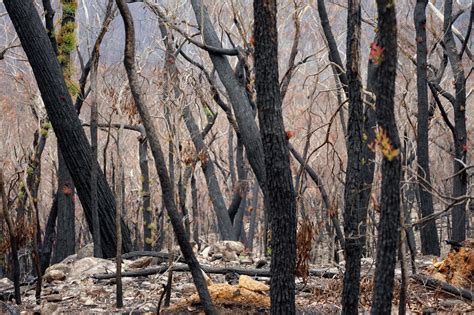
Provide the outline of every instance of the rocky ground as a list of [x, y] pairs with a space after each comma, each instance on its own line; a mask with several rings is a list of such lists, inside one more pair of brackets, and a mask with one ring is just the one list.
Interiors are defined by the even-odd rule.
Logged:
[[[164, 258], [165, 254], [155, 257], [142, 257], [131, 260], [125, 258], [122, 271], [130, 273], [154, 270], [155, 274], [123, 278], [124, 300], [124, 308], [115, 309], [115, 279], [98, 279], [100, 275], [115, 273], [115, 262], [92, 257], [92, 247], [88, 246], [59, 264], [49, 267], [44, 277], [41, 302], [38, 306], [35, 302], [35, 285], [22, 286], [23, 305], [17, 306], [9, 302], [0, 302], [0, 313], [12, 314], [41, 312], [41, 314], [82, 313], [125, 313], [129, 314], [156, 313], [168, 278], [167, 263]], [[267, 314], [269, 307], [268, 276], [252, 277], [229, 272], [222, 274], [214, 274], [207, 272], [206, 278], [210, 292], [221, 314]], [[342, 289], [342, 277], [343, 263], [339, 266], [327, 266], [322, 270], [320, 265], [318, 271], [325, 270], [324, 277], [310, 276], [305, 284], [301, 279], [297, 279], [297, 305], [299, 314], [338, 314], [340, 310], [339, 300]], [[407, 308], [411, 314], [432, 311], [441, 312], [474, 312], [471, 302], [446, 293], [439, 289], [430, 288], [411, 279], [408, 286], [408, 295]], [[240, 242], [219, 242], [200, 251], [199, 259], [203, 265], [215, 268], [240, 268], [265, 270], [268, 266], [265, 260], [252, 257]], [[160, 307], [163, 314], [201, 314], [198, 298], [189, 272], [175, 272], [173, 274], [173, 283], [169, 308]], [[372, 290], [372, 277], [374, 265], [372, 259], [363, 259], [360, 312], [369, 312]], [[417, 262], [418, 269], [433, 273], [433, 268], [441, 264], [425, 259]], [[400, 272], [398, 269], [393, 310], [397, 313], [400, 288]], [[12, 283], [7, 279], [0, 279], [0, 292], [4, 293], [11, 289]], [[180, 257], [174, 257], [176, 267], [186, 267], [179, 263]]]

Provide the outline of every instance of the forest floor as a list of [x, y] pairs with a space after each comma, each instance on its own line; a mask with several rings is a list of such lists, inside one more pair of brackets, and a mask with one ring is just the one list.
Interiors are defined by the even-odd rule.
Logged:
[[[64, 262], [51, 267], [43, 284], [42, 296], [40, 305], [35, 304], [35, 285], [22, 286], [22, 306], [17, 306], [9, 302], [0, 302], [0, 314], [31, 314], [35, 313], [48, 314], [104, 313], [127, 314], [156, 314], [159, 302], [163, 295], [163, 289], [167, 282], [168, 272], [163, 272], [146, 276], [123, 277], [124, 299], [124, 307], [120, 309], [115, 308], [115, 279], [97, 279], [96, 274], [114, 273], [116, 264], [112, 261], [88, 257], [79, 259], [75, 256]], [[268, 277], [245, 277], [233, 274], [208, 274], [207, 281], [213, 298], [220, 314], [269, 314]], [[325, 277], [309, 276], [305, 284], [300, 278], [296, 282], [296, 301], [299, 314], [339, 314], [341, 310], [340, 301], [342, 289], [342, 265], [325, 267], [328, 272]], [[473, 313], [474, 309], [471, 301], [445, 292], [439, 288], [432, 289], [411, 278], [407, 286], [407, 314], [432, 313]], [[161, 314], [204, 314], [199, 304], [190, 273], [174, 271], [172, 288], [169, 308], [161, 307]], [[370, 312], [373, 283], [372, 279], [374, 267], [372, 259], [363, 259], [360, 301], [360, 313]], [[128, 271], [143, 271], [156, 266], [159, 262], [143, 256], [135, 261], [129, 260], [124, 261], [124, 269]], [[243, 268], [238, 262], [225, 262], [221, 259], [209, 261], [209, 257], [199, 256], [201, 263], [217, 268]], [[440, 262], [433, 261], [431, 257], [422, 257], [416, 261], [418, 273], [434, 274], [431, 270]], [[398, 313], [398, 303], [400, 296], [401, 270], [397, 268], [394, 295], [393, 313]], [[0, 280], [0, 294], [3, 286]], [[469, 290], [472, 295], [472, 282]], [[254, 264], [247, 268], [255, 268]], [[317, 270], [322, 270], [320, 265]]]

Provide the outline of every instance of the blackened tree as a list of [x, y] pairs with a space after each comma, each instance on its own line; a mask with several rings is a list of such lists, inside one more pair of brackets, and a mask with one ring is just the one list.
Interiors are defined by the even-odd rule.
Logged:
[[[416, 56], [417, 86], [418, 121], [417, 130], [417, 158], [418, 166], [417, 170], [419, 179], [419, 200], [422, 217], [428, 216], [434, 213], [433, 204], [433, 200], [430, 188], [431, 184], [429, 160], [428, 131], [429, 122], [428, 101], [427, 62], [427, 46], [426, 23], [426, 7], [429, 0], [417, 0], [414, 13], [414, 20], [416, 32], [416, 46], [417, 52]], [[420, 228], [421, 242], [421, 250], [423, 254], [434, 255], [440, 256], [440, 249], [435, 220], [430, 220]]]
[[346, 69], [348, 81], [349, 111], [347, 142], [348, 161], [347, 165], [344, 198], [344, 222], [346, 267], [344, 275], [344, 282], [342, 300], [343, 314], [358, 314], [360, 275], [360, 261], [365, 243], [367, 208], [364, 198], [364, 192], [365, 186], [363, 178], [362, 168], [365, 162], [363, 147], [366, 145], [364, 141], [364, 113], [362, 95], [362, 87], [360, 69], [360, 45], [361, 23], [361, 5], [359, 0], [348, 0], [347, 30], [347, 64]]
[[256, 84], [258, 115], [263, 145], [270, 211], [272, 237], [271, 246], [272, 252], [271, 267], [272, 275], [270, 287], [271, 309], [271, 314], [295, 314], [295, 284], [294, 277], [296, 253], [296, 202], [289, 160], [288, 140], [286, 139], [282, 113], [282, 101], [279, 86], [278, 56], [277, 9], [276, 0], [254, 0], [254, 28]]
[[372, 44], [371, 58], [373, 62], [377, 64], [375, 88], [376, 102], [376, 111], [379, 135], [386, 140], [385, 146], [382, 146], [382, 180], [380, 209], [381, 213], [379, 222], [374, 287], [371, 314], [390, 314], [392, 305], [394, 274], [399, 235], [400, 209], [400, 190], [401, 160], [399, 154], [400, 142], [395, 117], [394, 108], [395, 86], [397, 59], [397, 24], [394, 0], [377, 0], [379, 42]]
[[186, 262], [189, 266], [198, 294], [207, 314], [217, 314], [209, 294], [200, 266], [187, 237], [182, 221], [182, 217], [179, 212], [174, 199], [172, 185], [166, 165], [164, 156], [158, 136], [148, 109], [144, 101], [141, 90], [136, 67], [135, 56], [135, 35], [133, 19], [129, 8], [124, 0], [116, 0], [117, 5], [124, 22], [125, 34], [124, 65], [126, 70], [131, 92], [145, 129], [153, 156], [155, 161], [155, 165], [161, 184], [163, 199], [166, 208], [177, 240]]
[[464, 199], [455, 206], [452, 213], [452, 239], [456, 241], [463, 241], [466, 237], [466, 202], [464, 197], [467, 191], [467, 175], [466, 168], [467, 150], [466, 109], [466, 83], [464, 71], [461, 60], [462, 54], [458, 53], [452, 30], [453, 16], [453, 0], [448, 0], [445, 2], [444, 17], [444, 41], [446, 53], [454, 75], [455, 95], [445, 94], [452, 105], [454, 110], [454, 158], [453, 162], [454, 166], [453, 191], [453, 197], [459, 197]]
[[[59, 64], [49, 38], [44, 28], [33, 1], [29, 0], [14, 1], [9, 0], [4, 2], [6, 9], [18, 35], [31, 66], [44, 102], [48, 116], [55, 132], [65, 162], [74, 182], [90, 228], [93, 232], [92, 221], [92, 216], [90, 204], [90, 171], [92, 164], [92, 152], [88, 141], [74, 107]], [[115, 204], [113, 195], [103, 173], [99, 170], [98, 181], [98, 209], [101, 222], [101, 237], [104, 245], [102, 249], [104, 257], [113, 257], [115, 253], [115, 235], [114, 230]], [[123, 249], [124, 253], [130, 251], [132, 246], [128, 228], [122, 220]]]
[[[75, 189], [73, 180], [69, 172], [62, 153], [58, 145], [57, 151], [58, 161], [58, 178], [57, 197], [58, 203], [57, 226], [57, 239], [54, 250], [53, 263], [58, 263], [68, 256], [75, 253], [75, 234], [69, 231], [75, 231], [75, 206], [74, 199]], [[76, 48], [76, 36], [75, 38], [77, 4], [76, 0], [61, 0], [62, 9], [61, 26], [59, 30], [56, 42], [58, 58], [70, 96], [74, 96], [76, 88], [72, 78], [73, 70], [73, 62], [71, 56]]]

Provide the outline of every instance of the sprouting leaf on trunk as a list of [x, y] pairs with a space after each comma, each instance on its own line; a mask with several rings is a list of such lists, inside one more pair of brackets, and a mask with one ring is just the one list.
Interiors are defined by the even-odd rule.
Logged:
[[378, 43], [372, 42], [370, 45], [370, 49], [369, 60], [370, 60], [377, 65], [381, 63], [383, 60], [383, 53], [385, 48], [382, 47], [377, 44]]
[[383, 128], [379, 126], [375, 131], [375, 137], [374, 141], [368, 144], [369, 149], [375, 152], [378, 148], [387, 160], [392, 161], [400, 154], [400, 150], [392, 145], [391, 141], [387, 133]]

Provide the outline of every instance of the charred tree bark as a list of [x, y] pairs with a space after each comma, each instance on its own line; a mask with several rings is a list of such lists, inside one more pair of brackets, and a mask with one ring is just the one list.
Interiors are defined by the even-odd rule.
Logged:
[[52, 254], [53, 246], [53, 242], [54, 244], [56, 238], [56, 234], [55, 230], [58, 211], [57, 195], [55, 195], [53, 201], [53, 202], [47, 222], [45, 230], [45, 235], [44, 240], [42, 245], [41, 256], [41, 274], [43, 274], [49, 266]]
[[343, 67], [342, 61], [338, 52], [338, 47], [331, 28], [324, 0], [318, 0], [318, 12], [320, 19], [322, 28], [328, 45], [329, 51], [329, 60], [335, 64], [335, 70], [339, 78], [339, 82], [340, 82], [344, 91], [347, 96], [348, 90], [348, 79]]
[[[115, 258], [116, 266], [116, 308], [123, 308], [123, 300], [122, 277], [122, 251], [121, 222], [121, 217], [123, 213], [124, 207], [124, 195], [125, 189], [124, 184], [124, 170], [121, 143], [123, 131], [123, 123], [121, 123], [120, 127], [117, 134], [116, 144], [117, 150], [117, 157], [119, 177], [119, 185], [117, 185], [116, 194], [116, 201], [117, 207], [115, 219], [116, 240], [116, 254]], [[120, 116], [121, 120], [124, 118]]]
[[267, 186], [269, 195], [270, 217], [272, 236], [271, 247], [272, 251], [271, 266], [272, 276], [270, 284], [271, 314], [295, 314], [295, 280], [294, 276], [296, 260], [296, 202], [290, 166], [288, 143], [285, 132], [282, 114], [282, 102], [279, 87], [278, 60], [277, 7], [276, 0], [255, 0], [254, 5], [255, 68], [256, 72], [256, 85], [258, 114], [265, 159]]
[[[57, 192], [58, 204], [57, 233], [57, 239], [53, 259], [53, 263], [58, 263], [68, 256], [75, 253], [75, 189], [73, 180], [69, 172], [59, 145], [57, 149], [58, 165], [58, 188]], [[61, 0], [62, 7], [61, 27], [58, 33], [57, 47], [58, 55], [58, 59], [62, 69], [65, 82], [71, 95], [74, 95], [74, 84], [72, 80], [73, 64], [71, 58], [71, 54], [75, 49], [75, 33], [76, 25], [75, 16], [77, 8], [77, 4], [75, 0]]]
[[[429, 147], [428, 143], [429, 123], [428, 93], [427, 74], [427, 46], [426, 23], [426, 7], [429, 0], [417, 0], [414, 13], [414, 21], [416, 32], [416, 46], [417, 52], [416, 56], [417, 86], [418, 119], [417, 134], [417, 160], [418, 164], [417, 171], [419, 179], [418, 181], [420, 201], [420, 206], [422, 217], [430, 216], [434, 211], [431, 190], [431, 181], [429, 161]], [[421, 238], [421, 250], [422, 254], [440, 256], [440, 251], [439, 240], [437, 232], [435, 219], [430, 221], [421, 226], [420, 232]]]
[[187, 238], [186, 233], [182, 224], [182, 218], [177, 208], [172, 191], [172, 184], [166, 167], [165, 160], [154, 125], [147, 107], [143, 101], [138, 80], [135, 62], [135, 37], [133, 21], [131, 13], [126, 3], [122, 0], [117, 0], [116, 2], [124, 22], [126, 38], [124, 56], [124, 64], [127, 74], [131, 91], [144, 126], [146, 130], [152, 152], [155, 160], [155, 164], [162, 188], [163, 199], [170, 218], [173, 229], [179, 245], [189, 267], [198, 293], [205, 310], [207, 314], [217, 314], [208, 291], [199, 263]]
[[58, 188], [57, 192], [58, 198], [57, 238], [55, 245], [53, 260], [53, 263], [58, 263], [68, 256], [75, 253], [75, 222], [74, 185], [73, 181], [66, 166], [64, 158], [59, 148], [57, 152], [58, 156]]
[[234, 239], [232, 223], [229, 216], [222, 193], [221, 189], [218, 182], [217, 175], [215, 170], [214, 163], [209, 156], [208, 149], [205, 144], [197, 125], [188, 106], [183, 106], [183, 117], [187, 128], [199, 156], [204, 156], [200, 162], [207, 183], [209, 194], [217, 219], [220, 235], [223, 240], [232, 240]]
[[238, 181], [234, 187], [235, 192], [234, 193], [239, 199], [236, 213], [234, 218], [232, 219], [233, 223], [233, 231], [235, 240], [240, 240], [243, 235], [243, 220], [247, 205], [247, 193], [248, 189], [247, 178], [247, 170], [245, 165], [244, 152], [244, 147], [242, 142], [238, 139], [237, 148], [237, 153], [236, 153]]
[[348, 160], [347, 164], [344, 197], [344, 219], [346, 268], [344, 274], [344, 282], [342, 296], [342, 314], [358, 314], [361, 259], [366, 237], [366, 228], [367, 208], [363, 192], [368, 188], [364, 186], [362, 170], [364, 163], [363, 155], [364, 137], [364, 116], [360, 67], [361, 8], [360, 0], [348, 0], [347, 30], [347, 64], [346, 69], [348, 81], [349, 111], [347, 147]]
[[[452, 103], [454, 110], [454, 134], [455, 132], [454, 147], [455, 158], [453, 161], [454, 165], [453, 192], [453, 197], [458, 197], [465, 196], [467, 191], [467, 174], [465, 166], [466, 165], [468, 148], [467, 147], [466, 112], [466, 81], [463, 66], [456, 47], [452, 30], [452, 14], [453, 0], [448, 0], [445, 2], [444, 19], [444, 42], [447, 55], [454, 75], [455, 95]], [[466, 201], [464, 200], [455, 206], [452, 211], [452, 240], [457, 241], [463, 241], [466, 237]]]
[[[76, 186], [82, 204], [84, 208], [87, 221], [92, 230], [92, 223], [90, 201], [90, 170], [92, 163], [92, 152], [84, 131], [73, 106], [72, 101], [63, 78], [62, 72], [49, 39], [34, 5], [33, 1], [27, 0], [18, 1], [8, 0], [4, 3], [22, 44], [24, 50], [32, 68], [50, 120], [57, 136], [60, 148], [67, 166]], [[114, 224], [115, 208], [113, 195], [102, 172], [99, 172], [98, 184], [99, 204], [99, 215], [101, 219], [101, 237], [104, 242], [103, 257], [113, 257], [115, 253], [115, 245]], [[131, 242], [128, 229], [122, 220], [124, 242], [123, 247], [124, 252], [131, 251]]]
[[[92, 63], [91, 80], [92, 98], [91, 103], [90, 126], [91, 148], [93, 161], [96, 161], [98, 157], [98, 141], [97, 137], [98, 123], [97, 92], [97, 82], [98, 60], [96, 57]], [[91, 167], [91, 181], [90, 185], [91, 195], [91, 206], [93, 230], [94, 256], [95, 257], [101, 258], [102, 252], [100, 236], [100, 223], [98, 213], [98, 200], [97, 187], [98, 167]]]
[[[226, 56], [219, 53], [210, 53], [209, 56], [229, 96], [238, 126], [239, 133], [244, 144], [249, 163], [261, 187], [264, 196], [265, 212], [267, 215], [269, 202], [266, 184], [265, 164], [262, 140], [257, 125], [255, 121], [251, 104], [244, 86], [240, 84], [233, 71]], [[209, 15], [201, 0], [191, 0], [192, 7], [194, 12], [205, 43], [210, 46], [219, 48], [222, 47], [221, 43], [210, 20]]]
[[[220, 186], [218, 182], [217, 175], [215, 170], [214, 163], [209, 156], [208, 149], [204, 141], [204, 138], [195, 121], [189, 106], [183, 106], [182, 113], [186, 127], [197, 152], [199, 157], [201, 157], [200, 162], [206, 181], [210, 198], [217, 218], [219, 232], [223, 240], [233, 240], [232, 223], [228, 215], [227, 210]], [[165, 40], [167, 56], [165, 63], [165, 69], [169, 84], [173, 84], [176, 96], [181, 94], [176, 84], [179, 73], [175, 63], [176, 53], [170, 40], [168, 32], [164, 25], [160, 25], [162, 37]]]
[[191, 176], [191, 190], [192, 204], [193, 226], [193, 239], [196, 244], [200, 247], [199, 233], [200, 227], [200, 222], [198, 208], [198, 195], [196, 181], [196, 180], [193, 173]]
[[141, 174], [141, 181], [142, 199], [144, 234], [143, 233], [144, 245], [144, 251], [150, 251], [153, 249], [152, 230], [153, 219], [152, 215], [153, 211], [151, 204], [150, 186], [149, 173], [148, 158], [147, 154], [148, 148], [148, 141], [147, 141], [144, 129], [139, 138], [139, 162]]
[[375, 86], [377, 119], [380, 133], [384, 133], [391, 145], [392, 156], [384, 154], [382, 161], [381, 211], [379, 224], [373, 296], [371, 314], [390, 314], [392, 305], [394, 273], [399, 235], [400, 217], [400, 191], [401, 159], [396, 150], [400, 150], [400, 141], [397, 128], [394, 111], [395, 83], [397, 59], [397, 26], [395, 4], [392, 0], [377, 0], [379, 42], [374, 44], [373, 49], [378, 48], [381, 54], [372, 58], [372, 62], [377, 63], [376, 72], [377, 81]]
[[[113, 0], [109, 0], [101, 32], [97, 39], [96, 39], [91, 57], [91, 78], [90, 88], [92, 91], [91, 110], [90, 119], [90, 132], [91, 142], [92, 158], [94, 162], [98, 160], [98, 145], [97, 141], [98, 119], [98, 106], [97, 102], [98, 98], [98, 89], [97, 74], [98, 70], [100, 45], [105, 33], [104, 29], [109, 25], [112, 19], [112, 14]], [[100, 234], [100, 222], [98, 212], [98, 204], [97, 181], [99, 165], [91, 168], [91, 181], [90, 185], [91, 195], [91, 202], [92, 222], [93, 228], [92, 232], [94, 247], [94, 257], [102, 258], [102, 248]], [[83, 97], [83, 93], [78, 97]]]
[[259, 192], [260, 188], [259, 187], [258, 182], [255, 182], [252, 191], [252, 208], [250, 216], [249, 229], [249, 231], [247, 239], [247, 243], [246, 247], [252, 252], [253, 250], [253, 246], [255, 234], [256, 226], [257, 215], [258, 199]]
[[335, 229], [336, 233], [337, 239], [342, 248], [346, 247], [345, 246], [345, 238], [341, 226], [340, 222], [337, 216], [328, 214], [331, 207], [331, 203], [330, 202], [329, 197], [320, 177], [304, 160], [300, 153], [296, 151], [296, 150], [290, 143], [289, 145], [290, 151], [296, 160], [302, 165], [304, 165], [305, 170], [310, 177], [318, 188], [322, 197], [323, 206], [325, 207], [327, 212]]

